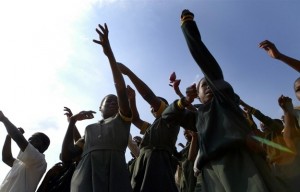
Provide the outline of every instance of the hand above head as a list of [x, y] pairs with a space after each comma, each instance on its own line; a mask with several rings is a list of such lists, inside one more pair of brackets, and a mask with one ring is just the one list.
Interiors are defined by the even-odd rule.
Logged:
[[77, 114], [72, 116], [71, 119], [72, 120], [79, 121], [87, 119], [91, 119], [95, 117], [94, 116], [93, 114], [97, 113], [95, 111], [91, 111], [91, 110], [89, 111], [82, 111]]
[[109, 31], [107, 26], [105, 22], [104, 27], [103, 26], [99, 24], [98, 26], [100, 29], [100, 31], [97, 27], [96, 29], [96, 33], [97, 32], [99, 36], [99, 40], [95, 40], [94, 38], [93, 42], [98, 44], [102, 45], [104, 54], [107, 55], [111, 53], [111, 49], [109, 41], [108, 36]]
[[272, 58], [279, 59], [281, 55], [281, 54], [273, 43], [267, 40], [263, 41], [259, 44], [259, 47], [265, 50], [266, 50], [270, 57], [271, 56]]
[[292, 99], [289, 97], [281, 95], [278, 100], [279, 107], [280, 106], [283, 110], [285, 112], [292, 112], [294, 107], [293, 106]]
[[69, 107], [64, 107], [64, 111], [65, 111], [67, 112], [63, 114], [67, 116], [68, 123], [70, 120], [71, 116], [73, 116], [73, 114], [71, 110], [72, 109], [67, 108]]
[[130, 100], [131, 99], [135, 99], [136, 96], [135, 91], [136, 90], [132, 89], [128, 84], [127, 87], [127, 91], [128, 99]]
[[188, 87], [187, 86], [186, 93], [186, 98], [185, 98], [188, 103], [191, 104], [194, 100], [194, 99], [198, 97], [197, 88], [196, 90], [196, 85], [194, 82], [194, 84]]
[[174, 71], [170, 76], [169, 81], [170, 79], [170, 83], [169, 85], [174, 88], [175, 91], [178, 96], [183, 97], [183, 96], [179, 88], [179, 85], [181, 81], [180, 79], [176, 79], [176, 74]]

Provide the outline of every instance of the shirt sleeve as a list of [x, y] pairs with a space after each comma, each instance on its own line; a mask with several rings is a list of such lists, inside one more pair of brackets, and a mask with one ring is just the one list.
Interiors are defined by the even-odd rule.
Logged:
[[28, 166], [32, 166], [37, 164], [38, 163], [45, 162], [45, 158], [44, 154], [40, 153], [32, 144], [28, 143], [27, 147], [25, 148], [24, 152], [20, 153], [18, 157], [18, 159]]
[[132, 121], [132, 117], [127, 117], [120, 112], [122, 111], [119, 111], [119, 114], [121, 118], [125, 121], [130, 122]]

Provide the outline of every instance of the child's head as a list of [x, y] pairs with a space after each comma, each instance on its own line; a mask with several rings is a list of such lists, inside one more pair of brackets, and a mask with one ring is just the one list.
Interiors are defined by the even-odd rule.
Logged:
[[296, 79], [294, 83], [294, 88], [295, 94], [298, 100], [300, 101], [300, 77]]
[[206, 79], [204, 78], [203, 78], [198, 82], [197, 87], [198, 97], [201, 103], [205, 104], [206, 103], [210, 102], [213, 97], [213, 94], [208, 84]]
[[102, 117], [105, 119], [113, 116], [117, 114], [119, 109], [118, 103], [118, 99], [116, 95], [110, 94], [106, 96], [105, 96], [101, 102], [100, 105], [99, 110], [102, 114]]
[[40, 153], [42, 153], [47, 150], [47, 149], [50, 144], [50, 140], [49, 138], [46, 134], [39, 132], [35, 133], [28, 139], [28, 142], [34, 146]]

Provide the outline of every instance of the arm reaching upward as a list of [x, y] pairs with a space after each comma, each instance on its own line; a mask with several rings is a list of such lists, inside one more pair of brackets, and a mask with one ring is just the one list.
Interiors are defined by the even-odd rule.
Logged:
[[2, 161], [6, 164], [11, 167], [13, 166], [13, 161], [14, 163], [15, 159], [12, 155], [11, 148], [11, 137], [8, 135], [7, 134], [5, 141], [4, 146], [3, 144], [2, 157]]
[[201, 69], [207, 80], [210, 82], [217, 80], [224, 79], [222, 71], [219, 65], [213, 56], [209, 51], [202, 41], [200, 33], [196, 24], [194, 20], [194, 14], [192, 13], [188, 10], [183, 10], [181, 16], [181, 28], [185, 37], [187, 44], [192, 55], [194, 59], [198, 65]]
[[67, 162], [70, 161], [78, 156], [82, 153], [82, 149], [74, 144], [73, 139], [73, 135], [74, 127], [77, 121], [85, 120], [86, 119], [90, 119], [94, 118], [94, 111], [81, 111], [81, 112], [77, 114], [70, 117], [70, 120], [68, 128], [65, 136], [63, 142], [62, 147], [61, 158], [63, 162]]
[[127, 90], [129, 102], [132, 114], [132, 122], [139, 130], [140, 128], [141, 134], [144, 134], [147, 128], [150, 124], [140, 119], [139, 113], [137, 109], [136, 102], [136, 97], [135, 92], [128, 84], [127, 86]]
[[105, 23], [103, 27], [101, 24], [98, 25], [100, 29], [96, 28], [96, 32], [97, 32], [99, 36], [99, 40], [93, 40], [93, 42], [102, 45], [104, 54], [106, 55], [109, 61], [113, 77], [116, 90], [118, 98], [118, 101], [120, 112], [127, 117], [131, 117], [131, 111], [129, 105], [129, 100], [128, 102], [126, 87], [124, 79], [122, 74], [120, 71], [111, 48], [108, 36], [109, 31], [107, 26]]
[[279, 52], [274, 43], [271, 42], [267, 40], [263, 41], [259, 44], [259, 47], [267, 51], [268, 55], [273, 58], [279, 60], [283, 62], [297, 71], [300, 72], [300, 61], [296, 59], [290, 57], [286, 55]]
[[158, 98], [157, 97], [151, 89], [134, 73], [127, 67], [123, 64], [121, 63], [117, 63], [119, 64], [119, 68], [124, 75], [127, 75], [134, 85], [142, 97], [153, 107], [154, 111], [158, 111], [161, 103], [160, 99]]
[[299, 139], [299, 133], [297, 129], [297, 125], [296, 118], [294, 115], [293, 110], [294, 110], [291, 98], [281, 95], [278, 100], [278, 103], [279, 105], [282, 109], [284, 113], [284, 119], [285, 125], [283, 135], [285, 141], [288, 147], [295, 151], [295, 140], [298, 139]]
[[18, 128], [10, 122], [8, 118], [4, 116], [3, 112], [1, 110], [0, 113], [0, 121], [5, 125], [8, 135], [16, 142], [22, 152], [23, 151], [27, 148], [28, 142]]
[[[73, 136], [73, 138], [74, 142], [78, 141], [81, 137], [81, 135], [78, 130], [76, 126], [77, 125], [74, 125]], [[72, 109], [67, 108], [69, 107], [64, 107], [64, 111], [66, 111], [65, 116], [66, 114], [68, 122], [70, 122], [71, 115], [72, 117], [73, 115], [73, 114], [71, 110]]]

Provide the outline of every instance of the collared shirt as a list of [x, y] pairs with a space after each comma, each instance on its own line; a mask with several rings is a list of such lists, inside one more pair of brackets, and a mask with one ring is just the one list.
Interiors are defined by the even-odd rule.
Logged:
[[34, 192], [40, 180], [45, 172], [47, 167], [47, 163], [46, 163], [44, 154], [40, 153], [34, 146], [29, 143], [24, 151], [25, 152], [20, 151], [18, 156], [16, 160], [15, 160], [11, 169], [5, 178], [0, 187], [0, 192]]

